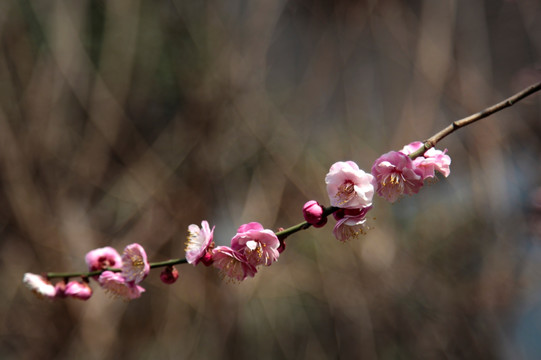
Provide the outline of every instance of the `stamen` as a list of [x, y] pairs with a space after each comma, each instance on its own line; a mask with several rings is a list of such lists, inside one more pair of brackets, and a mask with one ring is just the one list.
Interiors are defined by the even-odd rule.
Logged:
[[141, 256], [137, 255], [132, 255], [130, 256], [130, 260], [131, 262], [133, 267], [139, 268], [144, 267], [144, 262]]
[[191, 232], [187, 235], [187, 236], [185, 244], [186, 246], [185, 250], [188, 251], [190, 247], [192, 247], [196, 245], [197, 236], [198, 235]]
[[342, 205], [350, 201], [355, 195], [355, 186], [352, 181], [348, 180], [341, 185], [339, 186], [338, 191], [335, 196], [337, 199], [342, 200], [338, 205]]

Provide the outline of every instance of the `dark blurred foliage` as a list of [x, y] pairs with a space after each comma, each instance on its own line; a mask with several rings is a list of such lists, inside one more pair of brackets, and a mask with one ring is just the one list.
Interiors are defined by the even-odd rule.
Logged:
[[541, 359], [541, 218], [539, 214], [541, 103], [539, 94], [448, 137], [438, 145], [452, 156], [452, 175], [393, 205], [376, 198], [369, 235], [343, 245], [332, 237], [332, 223], [321, 229], [310, 229], [291, 237], [278, 263], [239, 285], [224, 283], [214, 268], [180, 266], [180, 281], [170, 286], [160, 283], [158, 270], [143, 283], [147, 290], [141, 299], [127, 303], [109, 298], [94, 282], [95, 295], [88, 301], [38, 301], [21, 283], [23, 272], [85, 270], [84, 253], [108, 244], [119, 249], [134, 241], [143, 245], [153, 261], [182, 257], [187, 225], [206, 219], [215, 227], [216, 242], [226, 245], [239, 225], [255, 220], [274, 230], [302, 221], [302, 204], [312, 198], [327, 203], [324, 177], [333, 161], [354, 160], [367, 171], [379, 154], [428, 137], [452, 121], [482, 109], [541, 79], [541, 4], [538, 0], [384, 1], [221, 1], [5, 0], [0, 3], [0, 347], [1, 359], [492, 359]]

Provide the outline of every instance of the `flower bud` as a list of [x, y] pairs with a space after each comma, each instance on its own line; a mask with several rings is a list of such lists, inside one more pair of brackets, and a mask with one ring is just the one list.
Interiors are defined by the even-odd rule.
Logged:
[[317, 228], [322, 227], [327, 223], [327, 218], [323, 217], [323, 213], [324, 209], [317, 201], [313, 200], [306, 202], [303, 208], [303, 214], [306, 221], [313, 226]]
[[178, 279], [179, 275], [178, 271], [175, 267], [171, 266], [168, 266], [161, 272], [160, 277], [161, 281], [165, 283], [166, 284], [173, 284]]
[[65, 286], [64, 292], [64, 296], [67, 296], [82, 300], [88, 300], [92, 295], [92, 290], [86, 282], [70, 281]]

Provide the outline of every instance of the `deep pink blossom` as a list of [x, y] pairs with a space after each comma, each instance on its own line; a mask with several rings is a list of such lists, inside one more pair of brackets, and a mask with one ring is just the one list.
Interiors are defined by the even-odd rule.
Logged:
[[127, 282], [125, 278], [121, 274], [110, 271], [104, 271], [99, 277], [98, 281], [103, 288], [110, 294], [116, 297], [119, 297], [125, 300], [130, 300], [134, 299], [139, 298], [145, 289], [138, 285], [133, 282]]
[[141, 282], [148, 275], [150, 271], [150, 266], [148, 262], [146, 253], [144, 249], [141, 245], [135, 243], [127, 246], [124, 250], [122, 257], [122, 275], [127, 282], [134, 282], [137, 284]]
[[310, 200], [304, 204], [303, 209], [303, 215], [306, 221], [313, 226], [317, 228], [323, 227], [327, 222], [327, 217], [323, 217], [324, 208], [315, 200]]
[[57, 291], [54, 285], [51, 284], [48, 280], [41, 276], [36, 274], [29, 273], [25, 273], [23, 277], [23, 283], [36, 295], [41, 298], [52, 299], [56, 297]]
[[254, 266], [264, 265], [268, 266], [278, 259], [279, 255], [278, 248], [280, 245], [280, 241], [272, 230], [264, 229], [262, 225], [256, 222], [252, 222], [239, 227], [237, 234], [232, 238], [231, 245], [232, 249], [239, 252], [244, 255], [249, 263]]
[[373, 179], [372, 175], [361, 170], [356, 163], [349, 161], [344, 162], [338, 162], [332, 165], [325, 179], [327, 186], [327, 190], [330, 200], [332, 206], [343, 208], [361, 208], [371, 205], [374, 192]]
[[[431, 148], [422, 155], [413, 160], [413, 164], [422, 171], [423, 180], [424, 179], [435, 176], [435, 171], [442, 173], [446, 178], [450, 173], [451, 158], [446, 153], [447, 149], [442, 151], [434, 148]], [[420, 149], [424, 145], [421, 141], [416, 141], [405, 146], [400, 152], [406, 155], [408, 155]]]
[[173, 266], [168, 266], [164, 268], [160, 275], [160, 280], [166, 284], [173, 284], [178, 279], [179, 275], [178, 270]]
[[213, 256], [213, 266], [221, 270], [224, 275], [238, 281], [242, 281], [247, 277], [253, 277], [257, 271], [256, 267], [249, 263], [243, 254], [226, 246], [219, 246], [212, 250]]
[[86, 282], [71, 281], [66, 284], [63, 292], [64, 296], [67, 296], [83, 300], [88, 300], [92, 295], [92, 290]]
[[213, 237], [214, 226], [211, 231], [207, 221], [203, 220], [201, 224], [201, 228], [194, 224], [189, 225], [188, 230], [188, 235], [186, 245], [186, 258], [189, 263], [195, 266], [201, 261], [206, 265], [211, 264], [210, 257], [211, 257], [210, 252], [214, 246]]
[[376, 185], [376, 192], [390, 202], [394, 202], [404, 194], [412, 195], [418, 192], [423, 185], [422, 171], [416, 168], [411, 159], [406, 155], [400, 152], [392, 151], [383, 155], [377, 159], [372, 168], [372, 173], [375, 179]]
[[122, 265], [122, 261], [120, 256], [114, 248], [110, 247], [105, 247], [92, 250], [86, 254], [85, 258], [89, 271], [93, 271], [100, 270], [108, 268], [120, 268]]

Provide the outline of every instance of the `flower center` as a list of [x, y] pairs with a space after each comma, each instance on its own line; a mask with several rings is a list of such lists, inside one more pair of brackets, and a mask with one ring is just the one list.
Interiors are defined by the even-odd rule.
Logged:
[[186, 251], [196, 249], [200, 246], [201, 241], [200, 240], [199, 233], [194, 233], [196, 232], [189, 231], [189, 235], [188, 233], [186, 244], [185, 242], [186, 247], [185, 249]]
[[100, 265], [102, 269], [104, 269], [110, 267], [114, 267], [115, 263], [116, 262], [112, 259], [109, 259], [109, 258], [105, 256], [101, 256], [98, 260], [98, 262]]
[[338, 187], [338, 191], [335, 196], [340, 201], [339, 205], [342, 205], [350, 201], [355, 195], [355, 187], [354, 183], [350, 180], [347, 180], [342, 184]]
[[403, 192], [404, 184], [405, 180], [401, 172], [393, 172], [388, 176], [384, 178], [382, 182], [382, 186], [390, 191], [397, 191], [401, 193]]
[[347, 226], [343, 229], [342, 234], [344, 235], [345, 241], [347, 241], [353, 239], [358, 239], [360, 234], [361, 235], [366, 235], [365, 227], [361, 226]]
[[229, 283], [239, 283], [244, 276], [244, 271], [241, 263], [237, 260], [233, 258], [226, 258], [218, 261], [221, 266], [222, 274], [221, 273], [223, 281], [227, 274], [228, 278], [224, 280]]
[[387, 177], [383, 180], [382, 185], [385, 186], [390, 185], [394, 186], [399, 185], [402, 181], [403, 183], [403, 177], [401, 173], [392, 172], [389, 177]]
[[269, 256], [268, 252], [263, 249], [267, 246], [266, 244], [251, 240], [246, 243], [246, 249], [244, 253], [248, 260], [248, 262], [259, 265], [263, 264], [267, 264], [269, 261]]
[[140, 269], [144, 267], [144, 262], [141, 256], [133, 254], [133, 255], [130, 256], [130, 260], [134, 268]]

